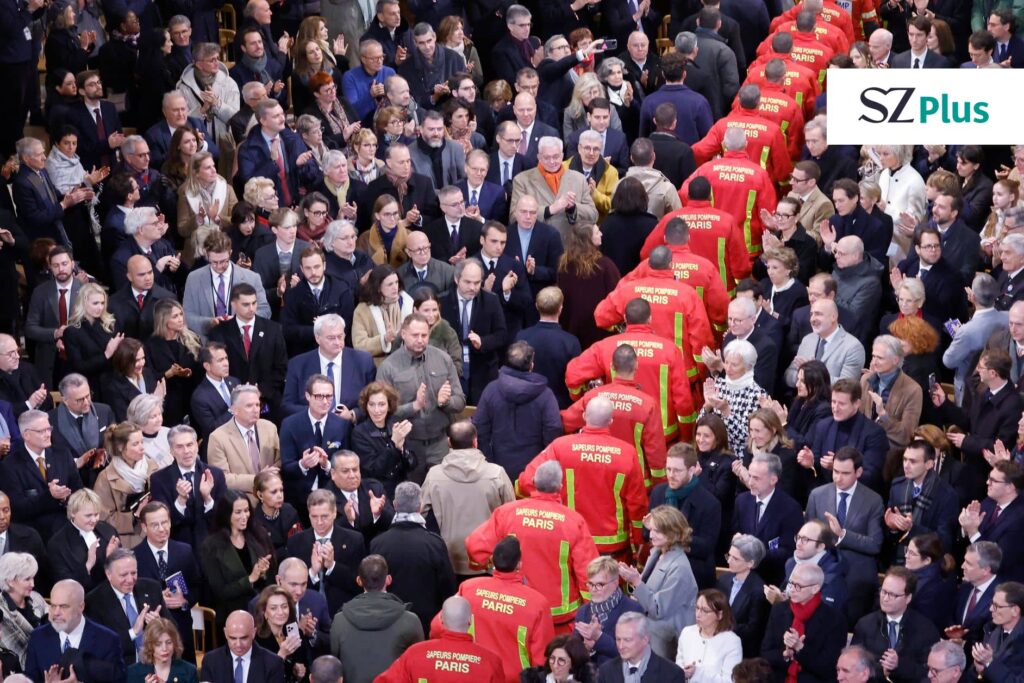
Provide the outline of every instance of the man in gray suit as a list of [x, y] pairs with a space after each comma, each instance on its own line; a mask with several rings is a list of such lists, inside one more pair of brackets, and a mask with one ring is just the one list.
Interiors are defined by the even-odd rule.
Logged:
[[61, 337], [70, 317], [73, 304], [82, 285], [74, 276], [74, 260], [69, 249], [62, 246], [55, 246], [49, 252], [47, 259], [52, 278], [37, 286], [32, 293], [25, 324], [25, 338], [35, 343], [35, 366], [43, 382], [49, 386], [53, 385], [58, 354], [64, 355], [63, 343]]
[[246, 283], [251, 285], [257, 292], [257, 315], [266, 318], [271, 317], [270, 308], [259, 275], [248, 269], [235, 267], [230, 260], [232, 247], [230, 238], [217, 230], [209, 236], [204, 244], [208, 265], [190, 272], [186, 282], [183, 300], [183, 306], [188, 327], [202, 337], [204, 344], [210, 330], [221, 322], [231, 317], [230, 296], [234, 284]]
[[454, 267], [448, 263], [431, 257], [431, 244], [428, 236], [423, 232], [417, 230], [408, 232], [405, 250], [410, 260], [398, 268], [398, 274], [406, 291], [412, 294], [416, 288], [424, 286], [424, 283], [432, 285], [435, 291], [440, 295], [444, 294], [454, 282]]
[[954, 383], [956, 404], [961, 406], [968, 377], [973, 373], [978, 352], [983, 350], [989, 338], [995, 331], [1007, 329], [1009, 324], [1008, 312], [996, 310], [994, 306], [999, 293], [999, 288], [995, 279], [990, 275], [982, 273], [975, 276], [971, 286], [971, 293], [976, 312], [969, 321], [955, 329], [951, 343], [942, 356], [943, 366], [955, 370]]
[[816, 519], [826, 522], [837, 539], [836, 546], [849, 567], [846, 576], [848, 596], [845, 608], [848, 623], [853, 624], [869, 610], [877, 585], [878, 558], [884, 538], [882, 522], [884, 514], [883, 502], [878, 494], [866, 486], [859, 485], [858, 480], [863, 473], [862, 454], [853, 447], [843, 447], [835, 455], [832, 466], [832, 483], [817, 487], [809, 495], [805, 517], [808, 521]]
[[454, 185], [465, 177], [465, 153], [461, 145], [451, 140], [446, 139], [444, 120], [443, 115], [436, 111], [429, 111], [424, 114], [420, 129], [420, 138], [413, 144], [408, 145], [414, 172], [431, 178], [434, 191], [449, 185]]
[[859, 381], [865, 360], [864, 348], [858, 340], [838, 325], [838, 309], [834, 300], [825, 298], [811, 303], [810, 321], [812, 332], [806, 335], [800, 343], [796, 356], [785, 372], [785, 381], [788, 386], [795, 387], [798, 369], [806, 362], [813, 359], [820, 360], [827, 366], [832, 383], [843, 377]]
[[[49, 412], [50, 423], [53, 427], [53, 442], [55, 446], [64, 448], [72, 454], [79, 469], [85, 468], [90, 457], [100, 448], [104, 447], [104, 432], [116, 421], [109, 405], [92, 401], [92, 390], [86, 377], [77, 373], [71, 373], [63, 378], [58, 386], [62, 399], [61, 404]], [[91, 467], [86, 470], [91, 473], [96, 471]]]

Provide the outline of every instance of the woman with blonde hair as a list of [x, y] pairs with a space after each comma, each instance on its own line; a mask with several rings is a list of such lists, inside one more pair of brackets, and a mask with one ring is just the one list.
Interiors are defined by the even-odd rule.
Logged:
[[635, 567], [619, 562], [619, 577], [633, 588], [633, 597], [644, 609], [649, 620], [651, 647], [656, 654], [674, 660], [678, 636], [684, 627], [695, 623], [695, 606], [698, 590], [686, 553], [692, 538], [692, 530], [684, 515], [675, 506], [659, 505], [644, 517], [643, 523], [650, 535], [652, 551], [642, 573]]
[[351, 165], [349, 173], [352, 178], [367, 184], [384, 174], [384, 161], [378, 157], [378, 136], [368, 128], [362, 128], [350, 137], [349, 146]]
[[879, 208], [895, 222], [893, 236], [893, 242], [897, 247], [901, 256], [908, 252], [913, 236], [913, 228], [899, 223], [900, 214], [907, 213], [921, 220], [928, 215], [925, 181], [911, 163], [914, 146], [906, 145], [876, 145], [874, 149], [882, 169], [877, 180], [881, 193], [881, 198], [878, 203]]
[[116, 331], [116, 319], [107, 309], [108, 297], [106, 290], [97, 283], [89, 282], [81, 286], [71, 308], [68, 324], [64, 331], [63, 341], [67, 355], [67, 369], [71, 372], [78, 372], [86, 377], [94, 393], [99, 394], [102, 390], [101, 377], [112, 370], [111, 359], [125, 335]]
[[[593, 73], [584, 73], [576, 82], [568, 105], [564, 112], [562, 130], [563, 138], [567, 139], [575, 132], [587, 129], [590, 125], [587, 121], [586, 110], [592, 100], [599, 97], [606, 98], [606, 92], [597, 75]], [[614, 106], [611, 110], [610, 127], [615, 129], [622, 130], [622, 125]]]
[[195, 665], [182, 659], [183, 645], [175, 621], [161, 617], [149, 622], [144, 629], [143, 640], [139, 661], [129, 666], [126, 673], [126, 683], [152, 683], [154, 676], [156, 681], [180, 683], [198, 683], [198, 674]]
[[352, 343], [354, 348], [369, 353], [378, 367], [389, 354], [402, 346], [400, 332], [403, 320], [413, 312], [413, 301], [411, 296], [402, 290], [402, 282], [397, 272], [386, 263], [374, 267], [362, 289], [360, 302], [353, 313], [352, 334]]
[[170, 299], [159, 300], [154, 308], [154, 333], [145, 342], [146, 350], [150, 364], [154, 371], [166, 379], [165, 418], [170, 424], [180, 424], [188, 412], [191, 393], [196, 383], [202, 376], [202, 368], [198, 358], [201, 345], [200, 337], [187, 327], [183, 307], [178, 301]]
[[[926, 318], [922, 309], [925, 301], [925, 291], [923, 283], [917, 278], [905, 278], [896, 289], [896, 296], [899, 313], [885, 315], [881, 321], [880, 332], [891, 334], [902, 341], [905, 353], [903, 370], [919, 384], [926, 395], [930, 390], [928, 376], [937, 371], [939, 360], [937, 353], [940, 339], [936, 326]], [[924, 410], [928, 412], [930, 401], [924, 401]]]
[[397, 198], [385, 193], [377, 198], [373, 206], [373, 215], [374, 221], [370, 229], [360, 235], [357, 240], [356, 248], [369, 254], [375, 264], [387, 264], [396, 269], [408, 260], [405, 246], [407, 239], [409, 222], [401, 218], [400, 208]]
[[169, 428], [164, 425], [163, 416], [163, 398], [152, 394], [141, 394], [132, 400], [128, 407], [127, 414], [127, 419], [142, 430], [146, 457], [160, 469], [172, 463], [173, 459], [168, 440]]
[[36, 577], [39, 567], [37, 560], [32, 554], [21, 552], [8, 552], [0, 557], [0, 629], [0, 646], [17, 657], [22, 667], [25, 665], [28, 642], [33, 629], [42, 624], [47, 616], [47, 605], [43, 597], [34, 590]]
[[210, 152], [198, 152], [191, 158], [188, 175], [178, 192], [178, 216], [177, 227], [179, 235], [185, 239], [186, 247], [182, 257], [191, 267], [195, 259], [195, 246], [190, 238], [198, 229], [206, 227], [219, 227], [223, 229], [229, 226], [233, 209], [238, 201], [233, 188], [217, 171], [216, 163]]
[[89, 488], [82, 488], [71, 494], [67, 501], [66, 514], [68, 522], [51, 536], [47, 543], [47, 557], [49, 561], [50, 577], [54, 582], [66, 579], [72, 579], [78, 582], [86, 592], [106, 582], [104, 568], [107, 555], [121, 546], [120, 537], [115, 527], [100, 519], [105, 510], [97, 492]]
[[142, 427], [130, 422], [123, 422], [106, 429], [105, 448], [112, 461], [99, 474], [94, 489], [100, 500], [100, 517], [117, 531], [122, 547], [133, 548], [144, 538], [140, 526], [138, 512], [150, 499], [149, 478], [158, 469], [156, 463], [146, 458]]
[[608, 336], [609, 332], [595, 326], [593, 312], [599, 303], [614, 290], [621, 277], [619, 270], [611, 259], [601, 253], [602, 235], [600, 225], [585, 223], [578, 223], [572, 226], [566, 237], [565, 251], [559, 261], [557, 275], [557, 286], [562, 290], [564, 301], [560, 323], [564, 329], [578, 338], [583, 349]]
[[279, 208], [279, 200], [274, 181], [264, 177], [253, 177], [246, 182], [243, 191], [243, 199], [255, 208], [256, 225], [269, 230], [269, 217], [271, 213]]
[[990, 259], [994, 268], [999, 265], [998, 250], [994, 247], [1004, 234], [1004, 221], [1008, 210], [1019, 205], [1021, 194], [1019, 181], [1003, 178], [995, 182], [992, 192], [992, 203], [991, 210], [985, 224], [980, 233], [983, 256], [986, 260]]

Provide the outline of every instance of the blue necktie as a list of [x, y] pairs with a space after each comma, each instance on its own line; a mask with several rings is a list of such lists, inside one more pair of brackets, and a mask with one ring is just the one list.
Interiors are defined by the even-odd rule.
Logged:
[[470, 206], [478, 206], [478, 201], [477, 190], [471, 190]]
[[[138, 613], [132, 604], [131, 599], [131, 595], [125, 594], [123, 599], [126, 615], [128, 619], [130, 628], [133, 626], [138, 617]], [[138, 633], [134, 640], [135, 646], [137, 650], [141, 648], [143, 637], [141, 633]]]
[[[327, 375], [331, 382], [333, 388], [336, 383], [335, 381], [334, 368], [335, 363], [331, 360], [327, 365]], [[337, 402], [337, 397], [335, 394], [335, 398], [332, 401], [332, 409], [336, 406]]]
[[895, 650], [897, 645], [898, 640], [897, 627], [897, 622], [890, 620], [888, 623], [888, 637], [890, 648]]
[[236, 657], [236, 665], [234, 670], [233, 683], [245, 683], [244, 675], [243, 662], [242, 657]]
[[230, 392], [224, 380], [221, 380], [220, 386], [221, 394], [227, 405], [230, 407], [231, 403]]
[[920, 495], [922, 488], [920, 485], [913, 485], [913, 490], [912, 494], [915, 499]]
[[70, 648], [70, 638], [65, 636], [63, 644], [62, 651], [63, 652], [67, 652]]
[[849, 492], [840, 492], [840, 502], [838, 507], [836, 516], [840, 526], [845, 527], [845, 525], [848, 509], [848, 504], [847, 500], [849, 496]]

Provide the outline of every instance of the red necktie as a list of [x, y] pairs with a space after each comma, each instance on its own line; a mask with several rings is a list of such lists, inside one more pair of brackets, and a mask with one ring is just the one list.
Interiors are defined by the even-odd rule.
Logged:
[[149, 185], [149, 174], [148, 170], [147, 170], [142, 173], [142, 184], [144, 187]]
[[137, 298], [137, 302], [140, 312], [144, 307], [145, 294], [138, 294], [136, 298]]
[[247, 358], [249, 357], [251, 349], [250, 325], [243, 325], [243, 344], [245, 353]]
[[67, 289], [61, 288], [59, 291], [59, 300], [58, 304], [59, 314], [59, 323], [61, 327], [67, 325], [68, 316], [67, 297]]
[[965, 619], [975, 609], [977, 602], [979, 590], [976, 588], [972, 588], [971, 596], [965, 614]]
[[[107, 145], [107, 136], [100, 108], [98, 107], [94, 110], [96, 125], [96, 131], [97, 137], [102, 147], [109, 149], [109, 145]], [[109, 159], [108, 154], [104, 153], [101, 156], [101, 165], [108, 165]]]
[[1001, 512], [1001, 508], [997, 505], [996, 505], [990, 518], [990, 522], [989, 527], [990, 528], [994, 527], [998, 520]]
[[282, 152], [282, 145], [279, 137], [275, 137], [271, 142], [271, 155], [278, 168], [278, 176], [280, 181], [282, 205], [284, 207], [290, 207], [292, 203], [286, 173], [285, 163]]

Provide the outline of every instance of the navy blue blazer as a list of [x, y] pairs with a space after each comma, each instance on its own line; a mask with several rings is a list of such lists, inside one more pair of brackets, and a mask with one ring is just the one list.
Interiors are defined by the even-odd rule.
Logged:
[[[624, 133], [620, 129], [608, 128], [606, 132], [604, 150], [602, 156], [610, 159], [610, 163], [617, 168], [621, 177], [630, 166], [629, 143]], [[577, 130], [570, 135], [565, 146], [565, 159], [578, 156], [578, 144], [580, 135], [584, 130]]]
[[297, 286], [286, 290], [280, 314], [280, 320], [290, 355], [297, 355], [318, 348], [313, 331], [313, 322], [319, 316], [332, 313], [340, 315], [345, 321], [345, 330], [351, 330], [357, 292], [352, 288], [347, 279], [334, 278], [325, 274], [321, 287], [319, 302], [314, 296], [310, 285], [304, 281]]
[[[927, 271], [922, 279], [925, 290], [925, 301], [922, 307], [924, 313], [936, 320], [945, 320], [951, 317], [964, 321], [970, 319], [964, 288], [965, 284], [959, 271], [950, 261], [943, 257]], [[899, 263], [898, 268], [906, 277], [920, 277], [920, 261], [915, 254], [915, 259], [905, 259]]]
[[733, 521], [733, 533], [743, 533], [755, 535], [766, 545], [767, 555], [757, 570], [766, 584], [780, 586], [784, 576], [784, 565], [795, 549], [795, 537], [803, 523], [803, 510], [797, 502], [780, 488], [776, 487], [767, 506], [762, 513], [760, 523], [756, 518], [757, 513], [755, 497], [748, 491], [737, 496]]
[[510, 166], [510, 173], [508, 178], [504, 184], [502, 184], [502, 174], [501, 161], [496, 150], [490, 156], [490, 165], [485, 180], [500, 186], [505, 190], [506, 196], [510, 196], [512, 189], [512, 179], [519, 173], [529, 169], [536, 165], [536, 158], [531, 166], [528, 162], [527, 157], [517, 153], [513, 159]]
[[111, 257], [109, 264], [109, 281], [115, 290], [120, 290], [128, 286], [129, 282], [127, 276], [127, 262], [133, 255], [145, 255], [151, 262], [153, 266], [155, 285], [174, 293], [178, 293], [177, 281], [187, 273], [188, 267], [183, 262], [175, 273], [166, 268], [162, 272], [156, 269], [156, 262], [165, 256], [174, 256], [177, 252], [173, 244], [167, 238], [162, 238], [153, 244], [149, 254], [144, 254], [135, 238], [128, 238], [123, 241]]
[[[247, 683], [280, 683], [285, 680], [284, 661], [275, 654], [263, 648], [257, 644], [253, 642]], [[213, 683], [229, 683], [234, 681], [234, 657], [225, 645], [209, 652], [204, 656], [199, 680]]]
[[[269, 146], [263, 137], [261, 126], [254, 126], [245, 140], [238, 148], [238, 176], [243, 183], [254, 177], [265, 177], [273, 180], [279, 197], [284, 201], [277, 165], [271, 158]], [[311, 159], [304, 164], [298, 166], [297, 158], [309, 149], [300, 136], [286, 128], [279, 134], [283, 143], [285, 164], [288, 187], [293, 203], [298, 203], [300, 185], [311, 186], [320, 180], [320, 174], [315, 160]]]
[[[336, 402], [353, 409], [357, 406], [359, 394], [364, 386], [374, 380], [377, 371], [369, 353], [350, 348], [344, 348], [342, 352], [342, 371], [340, 395], [336, 397]], [[289, 359], [285, 383], [282, 411], [286, 415], [307, 411], [308, 406], [305, 397], [305, 383], [309, 375], [321, 373], [319, 350], [316, 349]]]
[[538, 165], [538, 148], [539, 140], [543, 137], [553, 137], [560, 138], [559, 131], [555, 128], [544, 123], [537, 118], [533, 125], [526, 153], [523, 155], [525, 159], [526, 168], [530, 169]]
[[34, 681], [43, 681], [45, 672], [54, 664], [60, 664], [62, 668], [62, 677], [68, 674], [66, 667], [73, 666], [80, 681], [124, 681], [126, 668], [117, 634], [84, 616], [85, 624], [79, 647], [62, 654], [60, 637], [55, 629], [48, 624], [42, 625], [33, 630], [29, 638], [26, 655], [25, 674]]
[[443, 217], [424, 223], [422, 230], [429, 238], [431, 245], [431, 258], [448, 263], [450, 258], [464, 247], [466, 248], [466, 257], [472, 257], [478, 255], [481, 248], [481, 233], [482, 223], [472, 218], [464, 217], [460, 219], [457, 234], [457, 238], [454, 242], [449, 231], [447, 218]]
[[[196, 489], [190, 497], [183, 515], [173, 504], [177, 498], [176, 486], [178, 480], [182, 478], [181, 470], [175, 463], [153, 473], [150, 480], [150, 488], [152, 500], [165, 503], [170, 509], [172, 528], [172, 539], [188, 545], [194, 548], [199, 548], [203, 540], [208, 536], [213, 517], [213, 508], [206, 512], [201, 498]], [[198, 482], [207, 468], [213, 473], [214, 487], [211, 493], [213, 500], [219, 500], [227, 489], [223, 471], [214, 466], [208, 465], [196, 457], [194, 482]]]
[[[63, 224], [64, 211], [60, 205], [62, 195], [53, 184], [45, 170], [41, 171], [41, 175], [34, 172], [26, 164], [22, 164], [12, 182], [12, 191], [14, 202], [17, 208], [18, 218], [30, 240], [42, 238], [51, 238], [58, 244], [68, 246]], [[46, 184], [52, 189], [54, 201], [46, 190]]]
[[31, 37], [30, 27], [33, 21], [32, 13], [27, 9], [27, 3], [0, 3], [0, 64], [9, 64], [28, 63], [38, 58], [38, 46]]
[[533, 275], [527, 276], [532, 296], [535, 297], [540, 290], [556, 283], [558, 264], [564, 250], [561, 236], [557, 229], [550, 225], [539, 221], [534, 224], [526, 256], [524, 257], [517, 223], [513, 220], [508, 227], [505, 254], [521, 260], [525, 268], [526, 257], [532, 256], [535, 261], [535, 270]]
[[[196, 385], [192, 393], [190, 401], [190, 424], [197, 432], [199, 438], [205, 441], [210, 433], [230, 419], [229, 406], [220, 392], [205, 376]], [[224, 379], [229, 393], [240, 383], [237, 378], [229, 376]]]
[[[507, 223], [508, 215], [508, 196], [500, 184], [500, 170], [497, 181], [492, 181], [490, 177], [490, 168], [487, 177], [478, 191], [477, 202], [481, 216], [486, 220], [497, 220], [503, 223]], [[462, 179], [456, 185], [462, 192], [467, 206], [470, 205], [471, 195], [467, 179]]]
[[284, 336], [279, 323], [257, 315], [253, 320], [252, 343], [249, 356], [245, 354], [243, 337], [235, 318], [213, 327], [208, 336], [211, 341], [218, 341], [226, 345], [231, 375], [238, 378], [241, 383], [252, 383], [257, 385], [261, 392], [261, 400], [272, 412], [278, 409], [283, 391], [283, 379], [287, 369], [288, 358]]
[[[507, 339], [514, 338], [518, 331], [530, 325], [530, 318], [537, 318], [525, 268], [524, 263], [517, 259], [507, 250], [497, 259], [494, 272], [495, 276], [492, 292], [498, 299], [504, 314]], [[504, 278], [510, 271], [515, 272], [518, 279], [507, 301], [503, 294], [501, 284]], [[477, 256], [484, 264], [485, 270], [484, 279], [488, 278], [487, 265], [487, 258], [482, 252]], [[461, 326], [454, 329], [462, 331]]]
[[[167, 157], [171, 142], [172, 134], [166, 121], [161, 119], [143, 134], [150, 146], [150, 167], [156, 170], [160, 169]], [[219, 152], [217, 143], [209, 133], [204, 121], [198, 117], [187, 116], [187, 125], [201, 133], [207, 144], [207, 150], [213, 155], [215, 160], [219, 160]]]
[[[924, 533], [934, 532], [939, 535], [944, 548], [953, 548], [958, 525], [957, 520], [959, 512], [957, 493], [942, 480], [937, 480], [935, 485], [930, 506], [908, 532], [900, 532], [890, 531], [890, 537], [909, 539]], [[886, 505], [886, 509], [894, 507], [910, 510], [913, 503], [912, 488], [913, 482], [902, 476], [893, 480]], [[930, 474], [925, 480], [924, 486], [927, 487]]]
[[1018, 497], [1005, 508], [993, 524], [992, 517], [996, 505], [994, 499], [986, 498], [981, 504], [981, 509], [985, 517], [980, 528], [981, 540], [994, 542], [998, 544], [1003, 553], [1000, 576], [1001, 579], [1011, 581], [1024, 581], [1024, 545], [1019, 540], [1024, 537], [1024, 499]]
[[[229, 74], [236, 83], [240, 91], [245, 84], [255, 81], [266, 85], [260, 75], [248, 67], [241, 60], [236, 62], [234, 66], [229, 69]], [[279, 80], [285, 81], [283, 65], [276, 60], [267, 58], [265, 70], [274, 83]], [[277, 96], [268, 93], [271, 97], [281, 103], [282, 107], [287, 108], [288, 94], [288, 88], [284, 87]]]
[[542, 375], [547, 378], [549, 386], [555, 394], [560, 410], [569, 407], [571, 401], [565, 382], [565, 372], [568, 362], [581, 354], [581, 346], [579, 340], [572, 334], [566, 331], [556, 322], [537, 321], [537, 323], [518, 332], [513, 341], [527, 341], [535, 351], [535, 359], [534, 372]]
[[[362, 592], [356, 582], [358, 566], [367, 553], [363, 536], [357, 532], [345, 528], [339, 523], [335, 521], [330, 538], [335, 554], [335, 567], [324, 579], [326, 595], [330, 612], [336, 614], [343, 604]], [[287, 543], [287, 556], [301, 559], [309, 566], [313, 546], [315, 539], [314, 530], [310, 528], [291, 536]], [[319, 590], [319, 579], [310, 582], [310, 588]]]
[[[135, 646], [128, 632], [132, 625], [129, 621], [122, 602], [118, 598], [109, 582], [103, 582], [87, 593], [85, 615], [97, 623], [114, 631], [118, 636], [121, 645], [122, 655], [126, 663], [136, 663], [136, 651]], [[162, 591], [164, 586], [162, 581], [139, 577], [131, 593], [137, 609], [141, 611], [144, 605], [149, 605], [151, 611], [159, 612], [161, 616], [168, 616], [163, 607]]]
[[[169, 540], [166, 547], [165, 560], [167, 564], [166, 577], [181, 572], [188, 590], [185, 596], [187, 601], [183, 608], [174, 609], [164, 606], [164, 615], [174, 620], [182, 637], [183, 648], [182, 659], [195, 663], [195, 653], [193, 639], [189, 637], [192, 628], [191, 607], [201, 601], [201, 595], [205, 588], [198, 563], [190, 546], [175, 540]], [[166, 582], [161, 578], [156, 559], [147, 542], [145, 539], [133, 549], [137, 562], [139, 579], [148, 579], [159, 582], [162, 589]]]
[[992, 581], [988, 587], [976, 600], [974, 609], [967, 613], [966, 620], [964, 616], [975, 586], [966, 582], [961, 584], [957, 592], [956, 605], [953, 617], [953, 623], [964, 626], [968, 632], [965, 638], [967, 648], [982, 640], [984, 626], [990, 621], [991, 616], [990, 607], [996, 587], [1003, 582], [1003, 578], [1000, 574]]
[[75, 127], [78, 132], [78, 142], [77, 153], [86, 172], [90, 172], [92, 168], [99, 168], [104, 165], [111, 167], [116, 159], [115, 151], [110, 148], [108, 138], [112, 133], [124, 131], [114, 103], [101, 99], [99, 106], [103, 121], [104, 136], [100, 139], [93, 115], [83, 102], [77, 102], [66, 110], [64, 122]]
[[[858, 412], [849, 420], [852, 424], [839, 424], [832, 418], [819, 421], [815, 426], [810, 439], [810, 446], [817, 464], [828, 452], [835, 452], [844, 446], [855, 446], [863, 455], [863, 474], [858, 481], [880, 494], [884, 494], [883, 473], [885, 461], [889, 448], [889, 442], [884, 430], [870, 418]], [[830, 483], [831, 474], [826, 478], [824, 468], [819, 468], [818, 484]]]
[[[307, 410], [290, 415], [282, 421], [279, 435], [280, 441], [281, 469], [284, 482], [286, 499], [301, 510], [305, 507], [306, 498], [312, 490], [313, 482], [317, 483], [318, 488], [324, 488], [331, 480], [329, 471], [319, 467], [314, 467], [303, 473], [299, 463], [305, 451], [316, 445], [312, 423]], [[337, 450], [348, 448], [351, 422], [331, 413], [327, 414], [323, 429], [322, 447], [330, 457]]]

